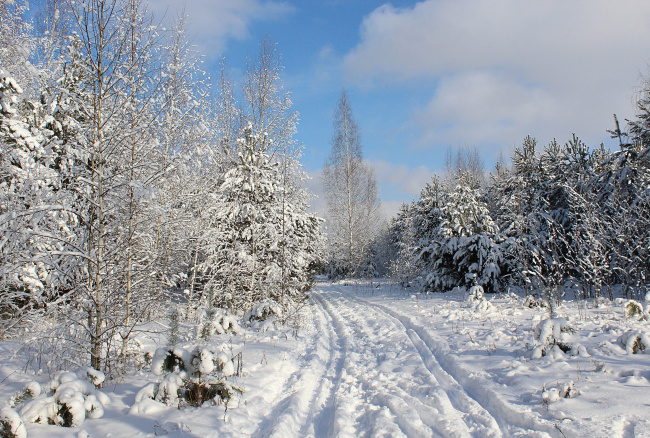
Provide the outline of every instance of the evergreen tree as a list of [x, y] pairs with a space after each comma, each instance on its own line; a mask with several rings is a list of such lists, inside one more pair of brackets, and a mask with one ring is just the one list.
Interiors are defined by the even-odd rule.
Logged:
[[209, 218], [209, 226], [202, 237], [205, 250], [205, 260], [202, 266], [203, 272], [209, 279], [207, 286], [218, 292], [216, 300], [219, 305], [229, 301], [238, 309], [246, 309], [265, 299], [271, 299], [286, 306], [293, 302], [300, 300], [309, 282], [310, 267], [316, 258], [316, 247], [319, 237], [319, 220], [306, 212], [306, 202], [290, 203], [283, 202], [283, 180], [280, 163], [271, 161], [270, 156], [261, 150], [260, 145], [268, 141], [264, 136], [254, 134], [251, 124], [245, 131], [238, 163], [226, 173], [218, 191], [212, 194], [212, 200], [206, 212]]
[[464, 182], [461, 178], [456, 186], [446, 197], [442, 210], [441, 221], [436, 234], [427, 248], [421, 252], [422, 261], [425, 265], [427, 274], [424, 284], [425, 291], [450, 290], [456, 286], [470, 287], [479, 284], [489, 291], [498, 290], [498, 281], [502, 259], [499, 246], [496, 241], [498, 229], [490, 217], [487, 205], [481, 198], [479, 191], [471, 188], [469, 178]]

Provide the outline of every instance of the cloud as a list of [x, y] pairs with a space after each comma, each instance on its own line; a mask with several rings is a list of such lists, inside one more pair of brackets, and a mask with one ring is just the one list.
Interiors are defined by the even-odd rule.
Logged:
[[316, 213], [319, 217], [324, 217], [327, 207], [324, 189], [322, 183], [322, 168], [308, 173], [308, 179], [303, 181], [303, 186], [308, 192], [312, 196], [308, 202], [310, 206], [310, 211]]
[[434, 173], [427, 167], [422, 165], [415, 168], [411, 168], [404, 164], [396, 164], [384, 161], [373, 161], [369, 163], [375, 171], [375, 175], [382, 186], [388, 186], [383, 188], [382, 192], [390, 190], [399, 193], [401, 199], [405, 195], [408, 197], [415, 197], [420, 194], [426, 183], [430, 181]]
[[403, 203], [402, 201], [382, 201], [382, 212], [385, 219], [389, 220], [395, 217], [399, 212], [400, 208]]
[[606, 0], [460, 0], [454, 1], [426, 0], [407, 8], [395, 8], [389, 5], [381, 6], [364, 18], [360, 31], [360, 43], [343, 57], [345, 73], [349, 80], [379, 86], [397, 84], [412, 87], [416, 84], [431, 97], [424, 107], [414, 109], [413, 121], [421, 130], [419, 146], [442, 144], [491, 144], [520, 142], [528, 132], [546, 140], [556, 136], [563, 142], [574, 132], [590, 141], [598, 141], [606, 136], [605, 130], [611, 127], [614, 111], [625, 117], [633, 116], [632, 94], [650, 58], [650, 3], [646, 0], [621, 0], [614, 3]]
[[253, 22], [279, 19], [293, 12], [294, 8], [286, 2], [254, 0], [189, 0], [185, 2], [174, 0], [149, 0], [149, 9], [159, 17], [165, 14], [166, 21], [175, 20], [183, 11], [183, 5], [188, 19], [188, 34], [198, 46], [199, 50], [209, 58], [217, 58], [223, 53], [229, 39], [244, 40], [250, 37], [250, 27]]

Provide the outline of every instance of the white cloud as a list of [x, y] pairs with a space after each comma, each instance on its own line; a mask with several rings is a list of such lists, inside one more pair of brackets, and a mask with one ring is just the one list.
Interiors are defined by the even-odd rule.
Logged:
[[382, 212], [387, 220], [394, 218], [400, 210], [400, 208], [403, 203], [402, 201], [382, 201]]
[[313, 197], [309, 200], [310, 210], [321, 217], [324, 217], [327, 208], [324, 190], [322, 183], [322, 168], [308, 173], [308, 178], [303, 182], [303, 186]]
[[164, 13], [167, 21], [176, 19], [182, 12], [185, 6], [185, 13], [188, 17], [187, 33], [198, 46], [199, 50], [209, 58], [216, 58], [222, 54], [229, 39], [244, 40], [250, 37], [250, 27], [253, 22], [277, 19], [293, 12], [294, 8], [285, 2], [256, 0], [189, 0], [185, 2], [174, 0], [149, 0], [150, 10], [160, 18]]
[[384, 186], [389, 186], [392, 190], [408, 197], [415, 197], [420, 194], [426, 183], [430, 181], [434, 173], [427, 167], [422, 165], [415, 168], [410, 168], [406, 165], [402, 164], [396, 164], [384, 161], [372, 161], [370, 163], [374, 170], [378, 181]]
[[650, 0], [572, 0], [455, 0], [425, 0], [409, 8], [398, 9], [388, 5], [381, 6], [366, 17], [362, 23], [360, 43], [344, 57], [344, 64], [347, 77], [360, 83], [389, 84], [393, 83], [422, 84], [422, 92], [432, 94], [427, 106], [414, 110], [414, 121], [422, 132], [420, 143], [426, 145], [439, 143], [454, 144], [500, 143], [507, 145], [521, 141], [528, 132], [545, 141], [555, 136], [563, 142], [573, 131], [588, 141], [601, 140], [612, 123], [612, 113], [617, 112], [622, 118], [633, 116], [632, 94], [650, 57]]

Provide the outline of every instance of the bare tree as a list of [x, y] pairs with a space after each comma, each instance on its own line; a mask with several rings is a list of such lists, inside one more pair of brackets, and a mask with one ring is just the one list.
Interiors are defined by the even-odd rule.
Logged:
[[378, 198], [377, 182], [373, 171], [363, 160], [362, 148], [357, 123], [353, 116], [347, 93], [342, 91], [334, 116], [334, 131], [331, 154], [323, 170], [323, 180], [328, 208], [329, 236], [334, 258], [340, 262], [347, 275], [357, 275], [366, 258], [379, 218], [380, 202]]
[[242, 85], [243, 109], [241, 110], [242, 120], [240, 131], [246, 128], [250, 122], [253, 127], [254, 133], [262, 135], [260, 143], [258, 147], [275, 159], [277, 154], [292, 155], [296, 153], [295, 142], [292, 137], [296, 130], [298, 114], [291, 110], [292, 104], [289, 92], [285, 91], [280, 76], [281, 68], [281, 58], [277, 51], [277, 45], [267, 37], [260, 44], [258, 57], [253, 61], [249, 61], [246, 66], [246, 72]]
[[448, 181], [456, 181], [460, 178], [466, 179], [469, 175], [473, 189], [485, 185], [484, 163], [476, 147], [463, 146], [456, 149], [455, 154], [451, 147], [447, 151], [445, 158], [445, 165]]

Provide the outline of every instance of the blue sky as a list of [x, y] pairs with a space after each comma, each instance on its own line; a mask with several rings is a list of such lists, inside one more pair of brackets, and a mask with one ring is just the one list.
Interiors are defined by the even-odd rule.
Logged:
[[185, 3], [194, 40], [206, 55], [206, 68], [218, 72], [217, 60], [224, 55], [233, 69], [243, 68], [247, 56], [255, 58], [259, 42], [268, 35], [282, 55], [284, 86], [291, 91], [295, 110], [300, 113], [297, 140], [304, 145], [303, 166], [315, 178], [310, 185], [318, 193], [318, 174], [330, 150], [333, 112], [342, 87], [348, 91], [361, 132], [365, 158], [375, 166], [385, 211], [392, 215], [401, 202], [414, 199], [433, 173], [441, 171], [448, 147], [476, 146], [490, 170], [501, 149], [506, 155], [530, 133], [544, 145], [554, 138], [565, 143], [574, 132], [590, 145], [616, 146], [605, 131], [612, 128], [612, 113], [617, 113], [621, 119], [634, 117], [634, 100], [644, 75], [650, 75], [650, 0], [426, 0], [422, 1], [308, 0], [150, 0], [151, 9], [175, 16]]

